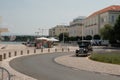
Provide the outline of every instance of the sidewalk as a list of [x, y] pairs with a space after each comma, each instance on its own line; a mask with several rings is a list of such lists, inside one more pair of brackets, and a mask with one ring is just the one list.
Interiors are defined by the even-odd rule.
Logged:
[[89, 71], [101, 73], [105, 73], [115, 75], [119, 75], [120, 77], [120, 65], [118, 65], [106, 63], [99, 62], [93, 61], [89, 59], [87, 58], [89, 57], [76, 57], [72, 54], [73, 55], [69, 55], [56, 58], [55, 61], [60, 64], [70, 67], [74, 67], [72, 68], [77, 69]]
[[[17, 71], [12, 68], [11, 67], [9, 64], [10, 61], [15, 58], [20, 57], [22, 56], [16, 56], [18, 57], [13, 57], [5, 60], [1, 62], [1, 66], [2, 66], [7, 69], [10, 73], [10, 74], [14, 76], [10, 78], [12, 79], [10, 80], [38, 80], [36, 79], [35, 79], [29, 76], [23, 74]], [[27, 55], [26, 54], [26, 56], [27, 56]]]
[[[17, 71], [10, 67], [9, 63], [12, 59], [23, 56], [28, 56], [26, 55], [28, 54], [24, 55], [13, 56], [14, 53], [12, 53], [11, 58], [8, 58], [8, 56], [6, 57], [7, 59], [2, 60], [4, 61], [0, 61], [0, 67], [3, 67], [9, 71], [11, 76], [12, 76], [11, 79], [12, 80], [37, 80], [29, 76], [23, 74]], [[2, 44], [0, 44], [0, 52], [1, 50], [0, 54], [4, 53], [3, 52], [7, 53], [5, 54], [8, 55], [8, 52], [12, 52], [22, 50], [24, 50], [27, 49], [25, 50], [29, 49], [25, 46], [21, 44], [14, 45], [12, 44], [7, 45], [6, 43], [6, 45]]]
[[[8, 70], [13, 77], [12, 76], [12, 80], [37, 80], [29, 76], [23, 74], [17, 71], [10, 67], [9, 63], [12, 59], [24, 56], [34, 55], [39, 54], [43, 54], [57, 52], [67, 52], [72, 51], [73, 52], [76, 48], [77, 47], [72, 48], [74, 47], [67, 47], [61, 48], [63, 47], [49, 48], [44, 48], [43, 50], [39, 49], [36, 49], [36, 51], [34, 51], [34, 48], [24, 47], [26, 46], [20, 45], [8, 45], [7, 48], [3, 49], [2, 48], [0, 54], [4, 56], [3, 59], [3, 61], [0, 61], [0, 66], [3, 67]], [[22, 49], [22, 53], [21, 55], [21, 51]]]

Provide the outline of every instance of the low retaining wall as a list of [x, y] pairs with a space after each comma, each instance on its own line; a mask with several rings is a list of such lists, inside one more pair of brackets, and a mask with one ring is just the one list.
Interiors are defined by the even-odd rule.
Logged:
[[13, 58], [25, 56], [29, 55], [42, 54], [47, 53], [62, 52], [74, 52], [76, 48], [70, 47], [62, 47], [60, 48], [45, 48], [41, 49], [29, 48], [21, 50], [20, 49], [18, 50], [5, 50], [0, 52], [0, 61], [2, 62], [1, 65], [3, 67], [4, 67], [9, 71], [10, 71], [11, 74], [14, 75], [12, 79], [13, 80], [37, 80], [35, 79], [34, 79], [28, 76], [24, 75], [23, 74], [16, 71], [9, 66], [9, 61], [13, 59]]
[[2, 61], [9, 58], [22, 55], [27, 55], [34, 54], [47, 53], [60, 52], [69, 52], [74, 51], [74, 49], [68, 48], [45, 48], [43, 49], [31, 49], [17, 50], [11, 50], [5, 51], [1, 51], [0, 56], [0, 61]]

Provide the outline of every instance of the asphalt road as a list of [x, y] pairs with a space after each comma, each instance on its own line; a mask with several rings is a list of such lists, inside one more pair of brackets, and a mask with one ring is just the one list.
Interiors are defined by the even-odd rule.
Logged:
[[67, 53], [54, 53], [52, 54], [42, 54], [30, 56], [23, 57], [15, 59], [10, 62], [10, 66], [17, 70], [18, 71], [30, 76], [31, 76], [39, 80], [120, 80], [120, 77], [106, 74], [102, 74], [94, 72], [85, 71], [76, 69], [75, 68], [67, 67], [64, 66], [56, 63], [55, 61], [54, 63], [54, 58], [64, 55], [69, 54]]

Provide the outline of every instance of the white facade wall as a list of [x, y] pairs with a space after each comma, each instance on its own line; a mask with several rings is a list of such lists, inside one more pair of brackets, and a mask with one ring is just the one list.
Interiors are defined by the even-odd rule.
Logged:
[[114, 26], [115, 23], [117, 19], [120, 14], [120, 12], [116, 11], [111, 11], [104, 13], [100, 14], [100, 28], [104, 27], [105, 24], [109, 24], [113, 26]]
[[49, 30], [49, 36], [58, 36], [62, 33], [68, 33], [69, 31], [69, 26], [63, 25], [58, 25], [50, 29]]
[[115, 11], [117, 12], [109, 12], [109, 23], [112, 25], [114, 25], [117, 19], [120, 14], [120, 11]]
[[90, 35], [93, 36], [94, 34], [98, 34], [99, 26], [99, 15], [95, 15], [95, 16], [90, 17], [86, 19], [85, 18], [84, 27], [85, 27], [84, 32], [84, 36]]
[[71, 37], [82, 36], [82, 31], [84, 28], [83, 29], [84, 25], [83, 27], [84, 21], [85, 18], [77, 17], [79, 18], [74, 19], [71, 23], [70, 21], [69, 33], [69, 37]]
[[107, 12], [100, 14], [100, 28], [103, 28], [105, 24], [109, 24], [109, 13]]
[[99, 14], [89, 17], [86, 19], [85, 20], [84, 26], [85, 24], [84, 28], [85, 27], [84, 33], [85, 31], [85, 36], [89, 35], [93, 36], [97, 34], [101, 34], [99, 32], [101, 28], [103, 28], [105, 24], [109, 24], [113, 26], [114, 26], [114, 25], [116, 21], [116, 20], [120, 14], [120, 10], [119, 12], [117, 11], [110, 11], [106, 12]]
[[69, 37], [70, 37], [82, 36], [82, 26], [73, 26], [75, 27], [70, 27], [69, 32]]

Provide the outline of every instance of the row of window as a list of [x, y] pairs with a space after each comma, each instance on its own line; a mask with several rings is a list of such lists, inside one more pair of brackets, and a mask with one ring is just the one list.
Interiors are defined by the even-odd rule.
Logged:
[[74, 24], [70, 25], [70, 27], [79, 26], [83, 26], [83, 24]]
[[95, 24], [87, 25], [84, 27], [89, 27], [97, 25], [97, 23], [93, 23]]

